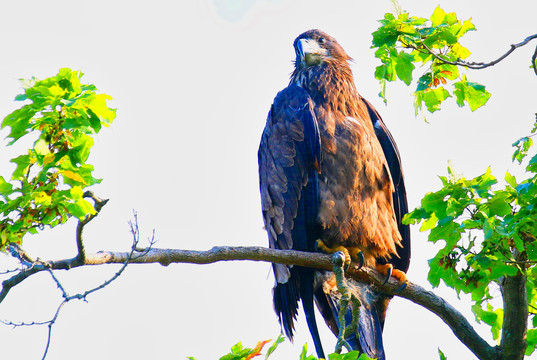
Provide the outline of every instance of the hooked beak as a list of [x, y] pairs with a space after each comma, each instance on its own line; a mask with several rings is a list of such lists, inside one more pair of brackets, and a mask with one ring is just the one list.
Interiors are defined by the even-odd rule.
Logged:
[[327, 55], [327, 50], [321, 47], [318, 42], [312, 39], [299, 39], [297, 43], [297, 50], [296, 48], [297, 56], [297, 62], [304, 63], [308, 66], [318, 65], [322, 60], [323, 56]]

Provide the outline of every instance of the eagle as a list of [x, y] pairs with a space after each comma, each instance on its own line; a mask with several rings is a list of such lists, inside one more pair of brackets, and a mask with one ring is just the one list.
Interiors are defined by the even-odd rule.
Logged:
[[[410, 260], [410, 234], [408, 226], [400, 222], [408, 208], [399, 152], [393, 138], [377, 111], [357, 92], [349, 63], [351, 59], [335, 39], [321, 30], [307, 30], [293, 41], [296, 55], [295, 67], [288, 86], [278, 93], [270, 109], [259, 147], [258, 156], [262, 212], [270, 248], [328, 252], [344, 249], [362, 264], [404, 281]], [[332, 272], [274, 263], [273, 267], [276, 283], [273, 289], [273, 304], [283, 330], [291, 341], [300, 301], [319, 358], [325, 358], [315, 317], [314, 303], [336, 337], [340, 326], [338, 316], [340, 295]], [[349, 281], [349, 287], [361, 302], [357, 332], [346, 339], [352, 348], [378, 359], [385, 359], [382, 338], [386, 310], [391, 297], [364, 283]], [[344, 317], [352, 317], [350, 308]]]

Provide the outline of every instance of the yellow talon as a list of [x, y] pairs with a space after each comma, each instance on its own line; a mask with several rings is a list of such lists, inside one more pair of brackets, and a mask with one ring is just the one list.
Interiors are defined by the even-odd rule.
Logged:
[[357, 247], [347, 247], [341, 246], [328, 247], [322, 240], [318, 239], [316, 242], [316, 249], [321, 252], [325, 253], [330, 254], [340, 251], [344, 254], [345, 260], [345, 270], [350, 266], [351, 261], [354, 261], [360, 264], [361, 268], [364, 264], [364, 257], [361, 250]]
[[404, 272], [397, 269], [394, 269], [392, 264], [384, 264], [386, 265], [377, 264], [376, 269], [383, 274], [387, 276], [386, 277], [383, 284], [384, 285], [388, 282], [391, 277], [393, 277], [403, 284], [401, 286], [398, 291], [400, 291], [404, 289], [408, 283], [408, 280], [405, 273]]

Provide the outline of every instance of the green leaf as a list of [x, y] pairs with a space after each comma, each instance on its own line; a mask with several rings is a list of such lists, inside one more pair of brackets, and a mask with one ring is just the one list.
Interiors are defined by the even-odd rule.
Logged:
[[424, 221], [420, 229], [421, 232], [433, 229], [436, 226], [438, 219], [434, 213], [432, 214], [431, 214], [430, 218]]
[[33, 194], [32, 197], [36, 205], [41, 205], [50, 206], [52, 201], [52, 199], [49, 195], [42, 191], [41, 191]]
[[429, 265], [429, 270], [427, 278], [430, 284], [434, 287], [438, 287], [443, 274], [445, 273], [445, 270], [443, 266], [440, 266], [438, 258], [434, 258], [428, 261]]
[[14, 163], [18, 166], [17, 167], [12, 176], [13, 181], [14, 180], [21, 180], [25, 177], [29, 167], [31, 163], [30, 156], [28, 155], [22, 155], [10, 160]]
[[427, 72], [418, 79], [418, 83], [417, 87], [416, 92], [420, 92], [429, 88], [432, 81], [432, 74], [429, 72]]
[[393, 81], [396, 79], [396, 75], [395, 64], [393, 61], [389, 60], [386, 64], [381, 65], [376, 68], [375, 75], [376, 79], [381, 80], [386, 79], [384, 80]]
[[384, 103], [387, 104], [386, 91], [386, 80], [384, 79], [382, 79], [378, 82], [380, 82], [381, 90], [378, 95], [382, 98]]
[[515, 176], [512, 175], [508, 172], [506, 172], [506, 174], [504, 178], [506, 181], [511, 187], [517, 189], [515, 188], [519, 185], [518, 184], [516, 180]]
[[437, 6], [434, 11], [431, 17], [432, 26], [435, 27], [439, 26], [443, 22], [446, 15], [445, 11], [440, 8], [440, 6]]
[[467, 33], [469, 31], [475, 31], [476, 29], [474, 25], [471, 21], [471, 19], [468, 19], [462, 23], [462, 27], [459, 30], [457, 34], [457, 37], [461, 37]]
[[5, 180], [1, 175], [0, 178], [0, 195], [6, 196], [11, 194], [13, 192], [13, 188], [12, 184], [9, 183], [5, 181]]
[[444, 200], [445, 194], [442, 192], [428, 192], [424, 197], [421, 202], [421, 206], [428, 212], [436, 212], [440, 217], [444, 217], [445, 215], [446, 204]]
[[[528, 329], [526, 336], [527, 343], [528, 345], [526, 349], [525, 354], [527, 356], [531, 355], [534, 352], [537, 345], [537, 329]], [[534, 315], [534, 319], [536, 318]]]
[[514, 276], [518, 274], [518, 269], [515, 267], [511, 265], [503, 264], [505, 263], [499, 261], [495, 261], [493, 265], [491, 266], [491, 270], [490, 277], [493, 279], [499, 279], [505, 276]]
[[101, 127], [101, 121], [97, 115], [90, 109], [88, 109], [88, 112], [90, 125], [97, 134], [100, 131]]
[[471, 53], [467, 48], [463, 46], [458, 43], [456, 43], [451, 47], [451, 51], [456, 58], [460, 59], [464, 59], [468, 58], [471, 54]]
[[30, 125], [32, 117], [38, 112], [27, 105], [20, 109], [16, 110], [10, 114], [5, 117], [2, 123], [2, 128], [9, 126], [11, 129], [10, 133], [7, 137], [13, 140], [7, 145], [11, 145], [19, 139], [30, 131]]
[[274, 342], [269, 348], [267, 351], [265, 358], [266, 359], [268, 359], [271, 354], [276, 350], [277, 346], [285, 340], [285, 338], [281, 333], [276, 340]]
[[72, 215], [76, 217], [80, 220], [82, 220], [88, 215], [94, 215], [96, 212], [92, 204], [87, 201], [83, 199], [80, 199], [73, 203], [70, 203], [66, 205], [68, 212]]
[[69, 194], [70, 198], [74, 200], [78, 200], [83, 198], [83, 191], [81, 187], [79, 186], [74, 186], [69, 190]]
[[[514, 144], [513, 142], [512, 146], [517, 148], [516, 149], [512, 156], [512, 161], [516, 160], [519, 164], [522, 163], [523, 159], [526, 157], [529, 150], [533, 145], [533, 139], [528, 136], [518, 139]], [[533, 158], [530, 161], [531, 164], [534, 160]]]
[[27, 100], [27, 98], [26, 94], [20, 94], [16, 96], [14, 100], [17, 101], [23, 101]]
[[405, 53], [401, 53], [397, 58], [395, 68], [397, 75], [406, 85], [410, 85], [412, 78], [412, 73], [415, 68], [414, 64], [412, 63], [414, 60], [414, 56]]
[[107, 105], [107, 100], [111, 100], [112, 98], [111, 96], [104, 94], [99, 94], [94, 96], [92, 100], [88, 105], [89, 109], [100, 119], [102, 124], [108, 127], [116, 117], [116, 109], [110, 109]]
[[37, 155], [46, 155], [50, 153], [49, 147], [48, 146], [48, 142], [43, 139], [38, 139], [35, 143], [34, 145], [34, 149]]
[[449, 92], [442, 87], [439, 87], [435, 89], [428, 89], [420, 92], [421, 96], [421, 100], [425, 103], [428, 111], [432, 113], [438, 110], [440, 110], [442, 102], [450, 96]]
[[511, 205], [506, 201], [505, 197], [496, 197], [490, 200], [487, 204], [487, 206], [490, 211], [490, 216], [495, 215], [502, 217], [506, 215], [511, 213], [512, 211]]
[[440, 360], [447, 360], [447, 358], [441, 350], [439, 347], [438, 350]]
[[464, 106], [464, 102], [467, 102], [471, 109], [473, 111], [486, 104], [491, 95], [486, 90], [484, 86], [476, 83], [468, 82], [465, 75], [462, 80], [454, 84], [455, 88], [454, 93], [456, 97], [457, 104], [462, 107]]
[[307, 355], [307, 344], [305, 343], [302, 349], [302, 351], [300, 355], [300, 360], [318, 360], [316, 359], [318, 358], [313, 355]]
[[328, 355], [328, 359], [331, 360], [371, 360], [371, 358], [370, 358], [364, 354], [361, 354], [357, 351], [350, 351], [352, 352], [340, 354], [334, 353]]

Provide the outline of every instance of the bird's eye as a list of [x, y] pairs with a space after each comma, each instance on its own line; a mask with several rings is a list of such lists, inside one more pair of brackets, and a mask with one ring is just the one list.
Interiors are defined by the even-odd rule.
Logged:
[[326, 40], [324, 40], [326, 39], [322, 37], [318, 39], [318, 43], [322, 45], [323, 44], [324, 44]]

